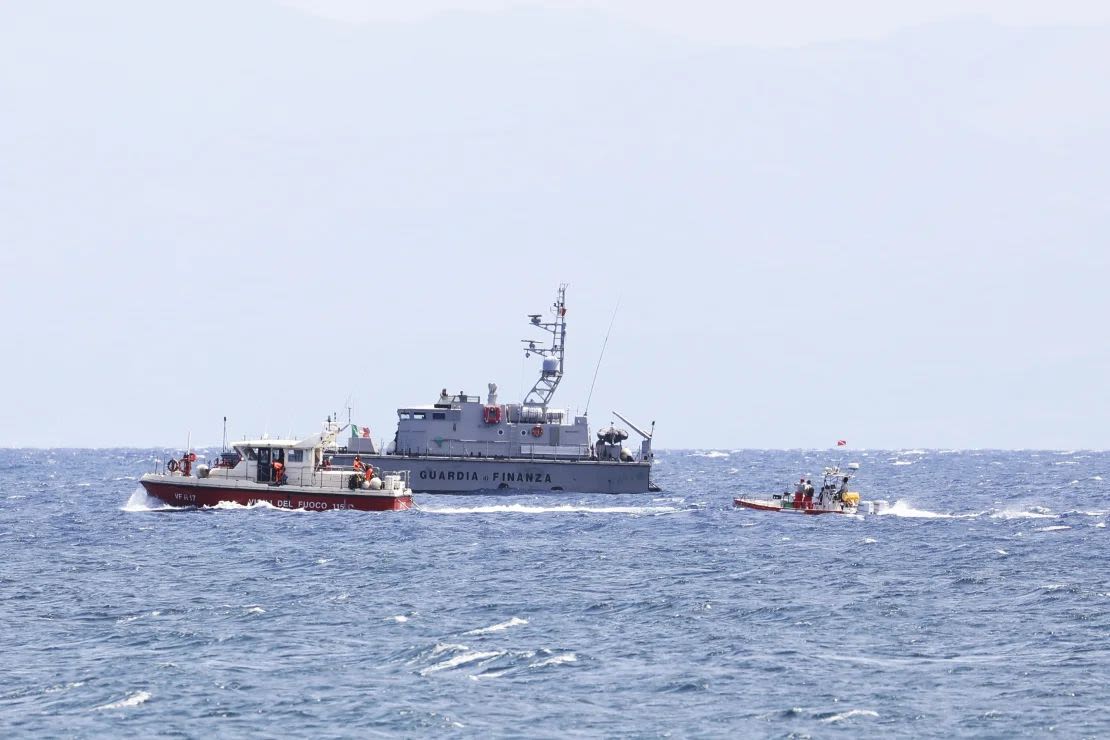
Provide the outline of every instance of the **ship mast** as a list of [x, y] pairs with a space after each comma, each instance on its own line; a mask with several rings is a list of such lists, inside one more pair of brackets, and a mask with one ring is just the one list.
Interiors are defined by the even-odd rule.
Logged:
[[551, 334], [551, 347], [537, 347], [536, 340], [521, 340], [525, 345], [524, 349], [526, 357], [534, 353], [544, 358], [540, 376], [523, 401], [524, 406], [541, 406], [546, 410], [562, 377], [565, 346], [566, 325], [565, 320], [566, 309], [565, 300], [566, 282], [559, 285], [556, 302], [552, 305], [553, 321], [542, 321], [542, 314], [529, 315], [530, 324]]

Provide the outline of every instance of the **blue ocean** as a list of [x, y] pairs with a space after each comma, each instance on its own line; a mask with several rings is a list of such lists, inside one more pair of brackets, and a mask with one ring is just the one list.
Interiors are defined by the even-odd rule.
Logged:
[[[143, 495], [136, 481], [166, 450], [0, 450], [0, 617], [7, 630], [0, 644], [0, 734], [6, 737], [181, 736], [191, 737], [542, 736], [817, 737], [1110, 736], [1110, 576], [1108, 539], [1110, 452], [672, 450], [660, 452], [654, 477], [662, 494], [417, 496], [418, 510], [384, 513], [283, 511], [265, 506], [166, 511]], [[733, 509], [733, 496], [782, 492], [795, 478], [837, 461], [861, 463], [855, 486], [865, 499], [887, 499], [893, 506], [884, 515], [809, 517]]]

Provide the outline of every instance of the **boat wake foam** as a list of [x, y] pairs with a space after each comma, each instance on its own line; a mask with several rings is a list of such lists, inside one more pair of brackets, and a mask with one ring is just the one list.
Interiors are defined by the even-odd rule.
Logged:
[[990, 518], [1001, 519], [1053, 519], [1058, 517], [1049, 510], [1043, 507], [1032, 507], [1031, 509], [1023, 510], [1004, 510], [994, 511], [989, 514]]
[[[880, 516], [893, 516], [907, 518], [927, 518], [931, 519], [936, 518], [943, 519], [962, 518], [961, 515], [956, 515], [948, 513], [941, 513], [915, 508], [906, 501], [898, 500], [891, 506], [878, 512]], [[977, 516], [976, 514], [962, 516]]]
[[419, 510], [424, 513], [452, 515], [498, 513], [537, 514], [554, 514], [577, 513], [643, 515], [659, 515], [680, 512], [686, 509], [672, 506], [591, 506], [570, 504], [549, 506], [518, 504], [494, 504], [490, 505], [465, 507], [435, 507], [421, 506]]
[[125, 504], [120, 510], [126, 512], [137, 512], [160, 511], [175, 510], [175, 508], [155, 498], [148, 495], [143, 487], [138, 485]]

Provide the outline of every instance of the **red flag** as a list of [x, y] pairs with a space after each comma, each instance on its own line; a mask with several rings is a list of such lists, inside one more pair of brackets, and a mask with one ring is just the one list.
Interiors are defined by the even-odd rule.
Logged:
[[370, 436], [370, 431], [368, 427], [362, 427], [361, 429], [361, 433], [362, 437], [367, 438]]
[[846, 446], [847, 443], [846, 440], [838, 440], [837, 442], [837, 446]]

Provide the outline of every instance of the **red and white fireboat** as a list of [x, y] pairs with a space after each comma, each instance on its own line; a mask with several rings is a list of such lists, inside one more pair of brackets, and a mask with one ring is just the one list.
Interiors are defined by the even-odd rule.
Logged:
[[844, 471], [838, 466], [825, 468], [820, 490], [816, 492], [803, 475], [793, 494], [788, 492], [780, 495], [774, 495], [769, 499], [745, 498], [734, 498], [734, 506], [757, 510], [811, 515], [826, 514], [868, 514], [879, 513], [888, 506], [886, 501], [861, 501], [859, 493], [848, 490], [849, 482], [859, 468], [859, 463], [850, 463]]
[[264, 439], [246, 440], [233, 444], [233, 452], [223, 452], [214, 467], [197, 463], [197, 455], [189, 450], [181, 458], [168, 461], [160, 471], [143, 475], [140, 481], [147, 494], [169, 505], [179, 507], [210, 507], [226, 502], [248, 506], [263, 502], [279, 508], [314, 510], [351, 509], [365, 511], [405, 510], [413, 506], [407, 471], [383, 472], [364, 466], [356, 454], [352, 465], [332, 467], [329, 451], [336, 450], [336, 437], [344, 428], [328, 420], [323, 432], [301, 440]]

